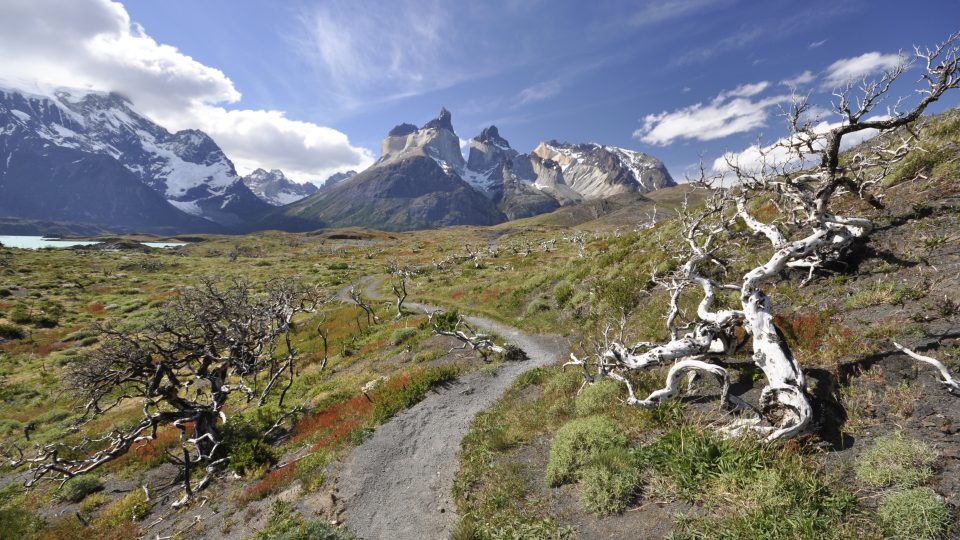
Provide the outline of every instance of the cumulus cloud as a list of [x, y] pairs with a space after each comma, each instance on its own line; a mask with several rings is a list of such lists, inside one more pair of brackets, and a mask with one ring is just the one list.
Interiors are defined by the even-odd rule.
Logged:
[[311, 123], [287, 119], [282, 111], [227, 109], [227, 105], [241, 103], [241, 94], [223, 71], [199, 62], [169, 45], [159, 43], [132, 21], [122, 4], [106, 0], [5, 0], [0, 7], [0, 78], [9, 84], [53, 87], [57, 86], [118, 92], [129, 98], [137, 109], [171, 130], [197, 128], [210, 134], [242, 172], [256, 167], [281, 168], [296, 180], [320, 179], [337, 170], [362, 168], [373, 161], [369, 150], [352, 146], [345, 134]]
[[699, 103], [669, 112], [647, 115], [643, 120], [643, 127], [635, 131], [633, 135], [647, 144], [666, 145], [681, 139], [693, 139], [704, 141], [717, 139], [738, 133], [746, 132], [765, 126], [770, 113], [771, 108], [788, 100], [790, 96], [780, 95], [757, 99], [753, 99], [769, 87], [769, 82], [763, 81], [758, 83], [741, 85], [732, 90], [722, 92], [707, 104]]
[[893, 69], [905, 61], [904, 57], [900, 54], [882, 54], [878, 52], [869, 52], [856, 57], [840, 59], [828, 66], [823, 84], [824, 88], [835, 88], [874, 74]]
[[[766, 167], [794, 169], [813, 165], [814, 154], [805, 155], [803, 159], [787, 150], [788, 143], [801, 141], [797, 135], [790, 138], [782, 138], [767, 146], [753, 145], [739, 152], [728, 152], [714, 160], [712, 167], [713, 172], [727, 176], [727, 180], [732, 180], [732, 170], [729, 164], [733, 164], [748, 172], [759, 173]], [[855, 146], [877, 135], [878, 131], [874, 129], [868, 129], [846, 135], [841, 141], [841, 150], [845, 150]], [[840, 122], [833, 122], [821, 121], [812, 127], [815, 134], [823, 134], [843, 124]], [[815, 150], [820, 150], [824, 148], [825, 143], [824, 139], [817, 139], [812, 145]], [[889, 120], [889, 116], [878, 115], [867, 119], [869, 121]]]

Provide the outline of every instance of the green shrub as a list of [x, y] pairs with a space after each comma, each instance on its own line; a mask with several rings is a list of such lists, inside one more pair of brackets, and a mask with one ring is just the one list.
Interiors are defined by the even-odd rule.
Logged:
[[587, 386], [576, 396], [575, 403], [576, 415], [582, 417], [589, 416], [609, 411], [613, 407], [622, 406], [618, 400], [621, 390], [621, 384], [609, 378], [605, 378]]
[[10, 340], [23, 339], [26, 335], [21, 327], [14, 324], [4, 323], [0, 323], [0, 338]]
[[56, 497], [62, 501], [76, 503], [81, 501], [87, 496], [92, 493], [102, 490], [104, 486], [102, 482], [98, 477], [81, 475], [70, 479], [63, 485]]
[[453, 331], [459, 319], [459, 314], [457, 310], [454, 310], [449, 312], [438, 312], [434, 314], [432, 321], [435, 326], [440, 330], [447, 331]]
[[277, 457], [273, 449], [267, 444], [258, 439], [235, 442], [230, 448], [229, 455], [229, 468], [240, 474], [246, 475], [260, 468], [264, 465], [269, 464], [276, 463]]
[[881, 487], [892, 486], [911, 487], [923, 484], [933, 475], [932, 465], [936, 459], [935, 451], [923, 441], [906, 439], [899, 431], [878, 438], [855, 462], [855, 472], [858, 479], [870, 487]]
[[267, 526], [254, 537], [257, 540], [352, 540], [356, 537], [347, 531], [336, 528], [323, 520], [306, 520], [291, 507], [290, 503], [280, 500], [273, 502], [272, 513], [267, 522]]
[[279, 417], [280, 412], [272, 407], [259, 407], [249, 417], [242, 414], [232, 415], [222, 428], [223, 446], [229, 457], [229, 468], [241, 474], [247, 474], [267, 464], [275, 463], [278, 459], [276, 453], [263, 439], [264, 434], [270, 429]]
[[337, 263], [332, 263], [328, 265], [328, 269], [333, 270], [346, 270], [350, 267], [349, 266], [346, 262], [335, 262]]
[[596, 459], [583, 469], [580, 494], [582, 507], [587, 511], [600, 515], [617, 514], [623, 512], [635, 497], [643, 473], [636, 460], [625, 448], [615, 448], [599, 454]]
[[929, 488], [919, 487], [886, 495], [880, 502], [877, 514], [879, 525], [888, 538], [899, 540], [933, 540], [945, 538], [950, 529], [951, 521], [950, 511], [939, 495]]
[[391, 336], [391, 343], [395, 346], [399, 345], [404, 342], [416, 335], [417, 331], [415, 328], [411, 328], [399, 328], [394, 331]]
[[603, 451], [619, 447], [625, 447], [627, 440], [622, 428], [608, 418], [600, 416], [594, 416], [570, 421], [558, 430], [552, 443], [546, 471], [546, 480], [549, 485], [556, 486], [579, 479], [580, 469]]

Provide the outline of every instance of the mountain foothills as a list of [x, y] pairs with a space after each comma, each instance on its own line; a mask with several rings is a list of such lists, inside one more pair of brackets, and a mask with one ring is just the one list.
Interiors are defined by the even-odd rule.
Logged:
[[280, 170], [258, 169], [241, 178], [230, 160], [209, 136], [198, 130], [169, 131], [137, 112], [129, 101], [119, 94], [60, 89], [47, 95], [0, 88], [0, 215], [8, 220], [13, 218], [39, 224], [56, 222], [57, 230], [92, 226], [111, 231], [168, 234], [188, 232], [246, 232], [263, 229], [300, 231], [328, 227], [362, 226], [386, 230], [406, 230], [455, 225], [488, 225], [549, 212], [565, 206], [626, 193], [645, 193], [676, 184], [660, 161], [640, 152], [596, 144], [541, 143], [529, 153], [519, 153], [492, 125], [470, 140], [468, 158], [464, 159], [449, 110], [443, 109], [437, 117], [420, 127], [404, 123], [393, 128], [382, 142], [380, 158], [365, 171], [336, 173], [318, 187], [289, 180]]

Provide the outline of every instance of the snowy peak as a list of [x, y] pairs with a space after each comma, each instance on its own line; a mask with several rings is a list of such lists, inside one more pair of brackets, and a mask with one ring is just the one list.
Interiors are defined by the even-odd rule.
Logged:
[[318, 188], [311, 183], [301, 184], [292, 181], [285, 177], [282, 171], [278, 169], [266, 170], [259, 168], [242, 179], [244, 184], [260, 199], [273, 206], [281, 206], [298, 201], [317, 192]]
[[562, 143], [553, 140], [546, 142], [541, 142], [532, 153], [542, 159], [554, 161], [559, 165], [566, 184], [586, 199], [603, 198], [626, 192], [648, 192], [675, 184], [662, 162], [653, 157], [641, 152], [610, 146], [605, 146], [594, 143], [580, 144]]
[[501, 191], [504, 178], [502, 168], [505, 163], [510, 163], [518, 154], [517, 150], [512, 149], [506, 139], [501, 137], [497, 128], [492, 125], [483, 129], [479, 135], [471, 139], [469, 153], [465, 171], [463, 173], [463, 179], [476, 189], [488, 196], [493, 197]]
[[17, 140], [36, 140], [48, 145], [109, 157], [117, 161], [140, 181], [153, 189], [182, 211], [226, 225], [238, 225], [245, 214], [262, 211], [266, 208], [242, 183], [232, 163], [210, 137], [198, 130], [185, 130], [173, 134], [137, 112], [129, 100], [120, 94], [59, 89], [45, 96], [11, 90], [0, 90], [0, 136], [7, 136]]

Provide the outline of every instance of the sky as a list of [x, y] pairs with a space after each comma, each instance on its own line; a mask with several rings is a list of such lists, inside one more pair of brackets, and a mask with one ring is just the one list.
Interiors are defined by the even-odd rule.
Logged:
[[[644, 1], [508, 0], [465, 2], [458, 0], [286, 0], [281, 2], [262, 0], [2, 0], [0, 10], [0, 83], [10, 86], [62, 86], [117, 91], [131, 99], [136, 108], [170, 129], [200, 128], [212, 136], [244, 174], [256, 167], [281, 169], [296, 181], [319, 181], [336, 171], [365, 168], [378, 157], [380, 142], [392, 126], [404, 122], [423, 125], [445, 107], [451, 111], [456, 132], [465, 142], [493, 123], [518, 151], [530, 151], [541, 141], [595, 142], [639, 150], [660, 158], [678, 180], [701, 160], [712, 168], [723, 155], [749, 153], [750, 145], [770, 143], [787, 133], [779, 112], [794, 92], [809, 97], [813, 122], [837, 122], [829, 110], [834, 87], [876, 75], [913, 56], [913, 45], [932, 46], [960, 28], [960, 0], [925, 0], [922, 6], [900, 0], [764, 0], [656, 0]], [[920, 73], [916, 65], [893, 90], [896, 95], [911, 95]], [[960, 104], [957, 91], [933, 108], [934, 112]]]

